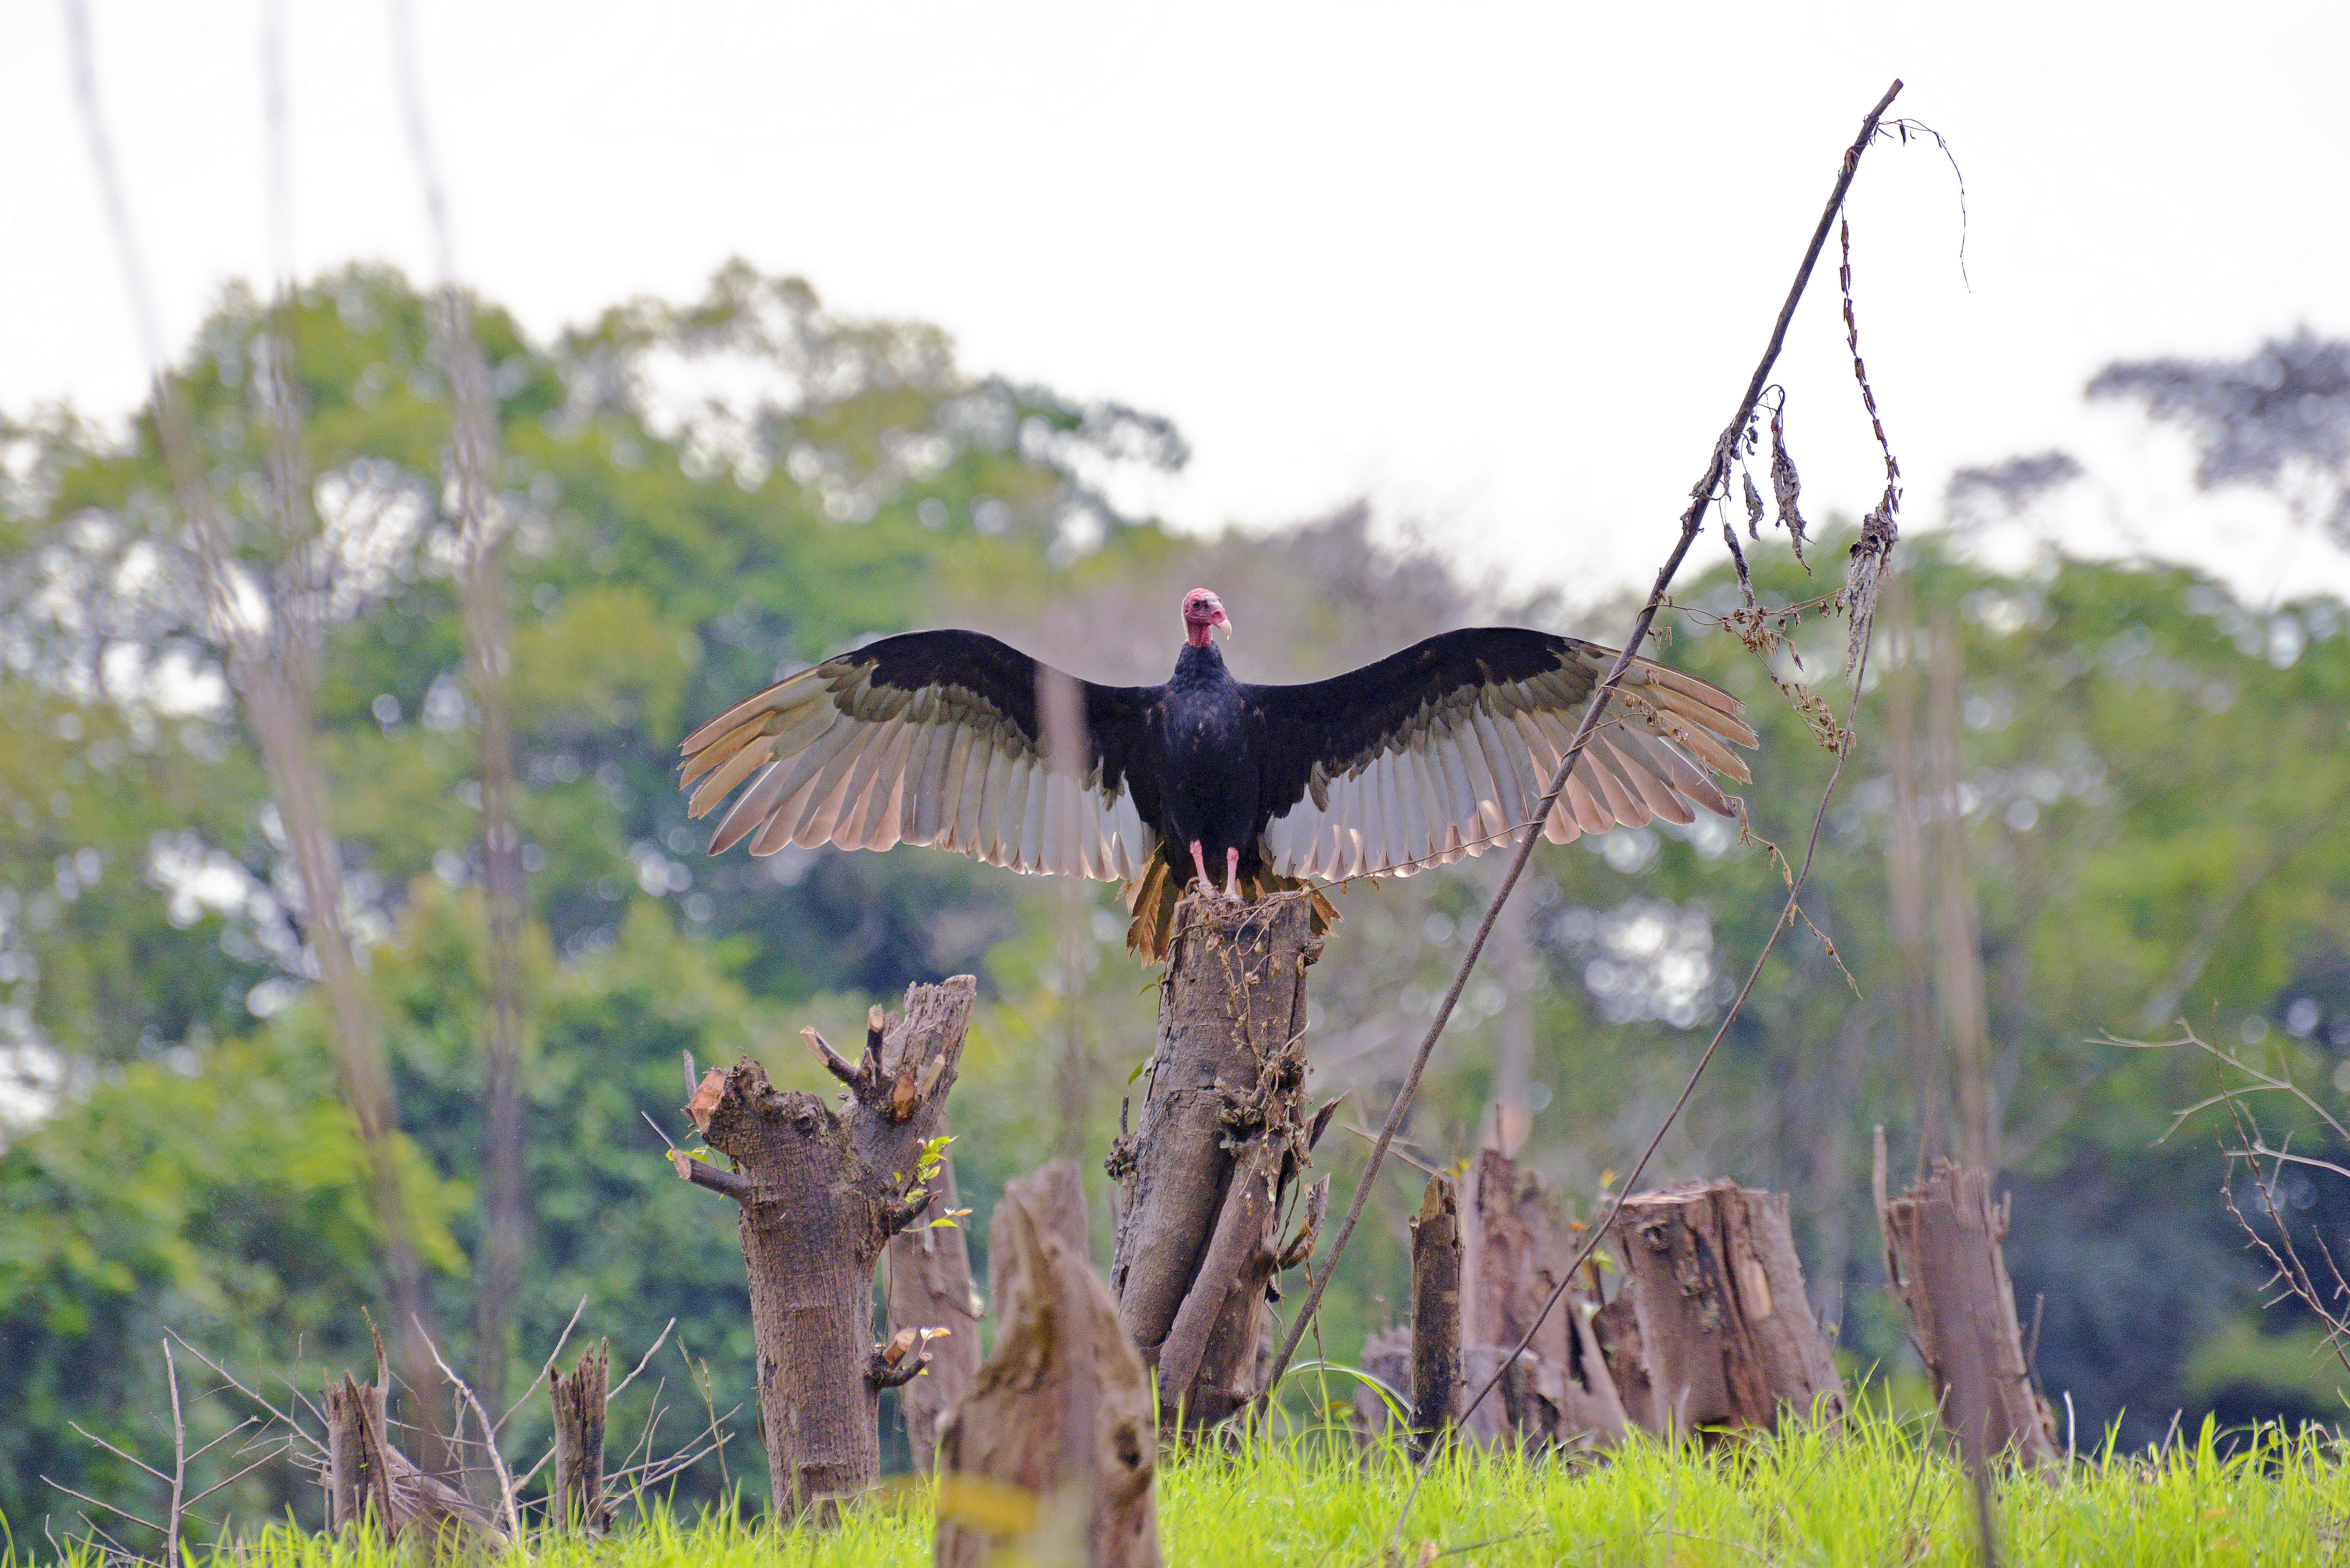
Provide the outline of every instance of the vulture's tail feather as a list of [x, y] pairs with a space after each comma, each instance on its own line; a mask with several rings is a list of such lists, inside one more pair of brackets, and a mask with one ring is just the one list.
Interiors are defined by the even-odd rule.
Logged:
[[[1128, 947], [1147, 962], [1165, 962], [1170, 953], [1175, 909], [1187, 889], [1163, 860], [1154, 856], [1145, 874], [1128, 888], [1128, 898], [1133, 917], [1128, 937]], [[1306, 890], [1311, 903], [1313, 932], [1321, 934], [1340, 919], [1337, 909], [1318, 888], [1298, 878], [1264, 872], [1242, 875], [1239, 885], [1243, 898], [1252, 903], [1277, 892]]]

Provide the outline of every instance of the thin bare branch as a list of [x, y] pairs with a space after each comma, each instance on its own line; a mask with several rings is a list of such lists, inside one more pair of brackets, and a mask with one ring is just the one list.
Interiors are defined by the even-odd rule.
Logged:
[[[1595, 693], [1534, 817], [1546, 819], [1577, 764], [1619, 683], [1639, 651], [1718, 492], [1722, 489], [1742, 434], [1749, 428], [1794, 314], [1867, 146], [1902, 83], [1898, 78], [1864, 119], [1859, 136], [1845, 155], [1834, 187], [1737, 411], [1718, 440], [1680, 524], [1680, 531], [1622, 650]], [[1540, 836], [1529, 830], [1522, 839], [1439, 1005], [1372, 1149], [1369, 1161], [1319, 1272], [1309, 1275], [1311, 1283], [1267, 1375], [1254, 1407], [1262, 1409], [1281, 1380], [1315, 1314], [1363, 1213], [1386, 1154], [1414, 1099], [1420, 1079], [1495, 924], [1502, 905], [1518, 884]]]
[[651, 1360], [673, 1329], [677, 1320], [673, 1317], [668, 1321], [660, 1334], [644, 1354], [634, 1368], [616, 1386], [610, 1389], [606, 1397], [607, 1407], [631, 1383]]
[[[285, 1427], [289, 1432], [323, 1454], [324, 1449], [295, 1417], [270, 1403], [174, 1331], [168, 1331], [170, 1338], [224, 1379], [226, 1386], [257, 1405]], [[296, 1396], [323, 1422], [323, 1415], [296, 1388]]]
[[[486, 1440], [484, 1445], [500, 1491], [500, 1500], [507, 1522], [509, 1538], [517, 1543], [525, 1540], [513, 1479], [494, 1442]], [[416, 1326], [436, 1365], [476, 1417], [485, 1433], [494, 1432], [484, 1408], [470, 1386], [457, 1375], [442, 1355], [437, 1345], [420, 1323]]]
[[136, 1456], [81, 1427], [78, 1422], [68, 1421], [68, 1428], [92, 1444], [132, 1464], [158, 1480], [168, 1484], [172, 1479], [169, 1475], [140, 1459]]
[[588, 1298], [584, 1294], [543, 1365], [540, 1373], [504, 1413], [492, 1429], [493, 1439], [552, 1373], [571, 1333], [582, 1315]]
[[286, 1454], [291, 1443], [282, 1443], [261, 1458], [221, 1481], [186, 1500], [185, 1507], [191, 1508], [214, 1493], [225, 1489]]
[[89, 1496], [42, 1474], [39, 1479], [54, 1489], [78, 1501], [101, 1509], [157, 1533], [161, 1533], [161, 1527], [117, 1506]]

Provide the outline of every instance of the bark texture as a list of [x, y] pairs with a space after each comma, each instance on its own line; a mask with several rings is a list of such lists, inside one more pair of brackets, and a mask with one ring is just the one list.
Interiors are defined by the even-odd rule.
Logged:
[[1896, 1199], [1887, 1198], [1885, 1146], [1878, 1129], [1874, 1187], [1885, 1237], [1888, 1280], [1907, 1310], [1915, 1339], [1931, 1376], [1940, 1412], [1971, 1469], [2001, 1456], [2033, 1469], [2056, 1462], [2052, 1414], [2031, 1385], [2012, 1287], [2001, 1247], [2009, 1221], [2008, 1203], [1992, 1204], [1986, 1174], [1967, 1165], [1939, 1159], [1929, 1176]]
[[1593, 1335], [1628, 1424], [1651, 1432], [1659, 1430], [1652, 1386], [1632, 1294], [1620, 1287], [1617, 1296], [1595, 1311], [1589, 1322]]
[[936, 1562], [943, 1568], [1014, 1562], [1115, 1568], [1155, 1568], [1160, 1562], [1155, 1508], [1156, 1432], [1149, 1375], [1118, 1323], [1117, 1302], [1087, 1258], [1085, 1202], [1075, 1167], [1064, 1161], [1010, 1183], [991, 1226], [991, 1285], [1003, 1329], [995, 1351], [979, 1369], [970, 1396], [946, 1414], [940, 1437]]
[[1320, 952], [1305, 898], [1280, 894], [1247, 907], [1191, 896], [1179, 904], [1139, 1127], [1115, 1145], [1107, 1166], [1126, 1196], [1111, 1273], [1121, 1324], [1158, 1377], [1162, 1420], [1194, 1431], [1226, 1418], [1257, 1393], [1264, 1302], [1277, 1293], [1276, 1276], [1309, 1256], [1326, 1192], [1326, 1179], [1307, 1190], [1304, 1223], [1285, 1245], [1278, 1238], [1279, 1213], [1328, 1116], [1304, 1115], [1305, 969]]
[[931, 1194], [920, 1214], [888, 1242], [887, 1314], [893, 1342], [907, 1332], [931, 1334], [928, 1368], [899, 1391], [899, 1407], [915, 1469], [929, 1472], [935, 1455], [939, 1422], [945, 1410], [966, 1396], [980, 1361], [979, 1322], [984, 1307], [971, 1276], [965, 1231], [959, 1222], [935, 1223], [954, 1215], [959, 1206], [951, 1156], [929, 1185]]
[[549, 1384], [556, 1439], [555, 1479], [551, 1488], [554, 1522], [558, 1529], [583, 1531], [600, 1537], [610, 1526], [610, 1511], [602, 1494], [606, 1404], [608, 1383], [608, 1345], [601, 1342], [583, 1354], [571, 1374], [556, 1374]]
[[[1604, 1448], [1621, 1439], [1629, 1425], [1618, 1389], [1589, 1321], [1590, 1303], [1572, 1286], [1544, 1312], [1578, 1249], [1565, 1207], [1534, 1176], [1495, 1148], [1486, 1148], [1474, 1160], [1464, 1194], [1461, 1301], [1463, 1404], [1501, 1368], [1500, 1383], [1464, 1419], [1467, 1429], [1485, 1443], [1512, 1442], [1535, 1448], [1569, 1443]], [[1532, 1327], [1534, 1333], [1523, 1355], [1511, 1355]]]
[[929, 1194], [913, 1187], [926, 1142], [941, 1136], [943, 1103], [955, 1079], [976, 983], [968, 975], [909, 988], [902, 1014], [874, 1020], [861, 1060], [852, 1064], [809, 1031], [809, 1044], [849, 1091], [839, 1113], [813, 1093], [775, 1091], [761, 1066], [748, 1059], [705, 1075], [686, 1108], [712, 1147], [730, 1157], [731, 1171], [679, 1153], [672, 1157], [681, 1177], [736, 1199], [742, 1210], [740, 1238], [749, 1276], [763, 1440], [768, 1455], [772, 1501], [779, 1517], [831, 1517], [840, 1501], [873, 1486], [879, 1472], [878, 1393], [912, 1380], [926, 1362], [917, 1336], [898, 1335], [884, 1348], [870, 1341], [875, 1266], [888, 1242], [926, 1207]]
[[1611, 1227], [1610, 1241], [1622, 1262], [1649, 1376], [1652, 1429], [1666, 1434], [1738, 1427], [1774, 1428], [1785, 1408], [1807, 1417], [1816, 1406], [1824, 1417], [1840, 1418], [1846, 1407], [1841, 1383], [1807, 1301], [1793, 1242], [1785, 1195], [1753, 1191], [1727, 1181], [1639, 1195], [1626, 1200]]
[[1461, 1252], [1458, 1192], [1453, 1178], [1440, 1172], [1428, 1182], [1419, 1210], [1410, 1220], [1412, 1311], [1410, 1386], [1414, 1449], [1423, 1451], [1437, 1440], [1450, 1422], [1461, 1379]]

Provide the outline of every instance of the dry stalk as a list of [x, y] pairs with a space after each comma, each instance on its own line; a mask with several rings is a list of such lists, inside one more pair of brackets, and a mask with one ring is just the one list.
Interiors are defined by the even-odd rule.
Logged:
[[498, 426], [490, 375], [474, 327], [472, 303], [457, 283], [447, 203], [424, 107], [411, 19], [404, 0], [394, 0], [395, 72], [411, 147], [435, 243], [441, 277], [432, 315], [433, 346], [447, 381], [452, 416], [449, 463], [459, 512], [458, 576], [467, 673], [473, 691], [479, 741], [480, 827], [486, 908], [489, 1010], [485, 1058], [487, 1143], [484, 1250], [475, 1310], [475, 1380], [495, 1404], [503, 1396], [512, 1312], [529, 1244], [529, 1199], [525, 1161], [526, 1106], [519, 1082], [526, 1023], [522, 951], [527, 884], [515, 808], [517, 780], [510, 683], [512, 659], [505, 536], [494, 493]]
[[[1877, 134], [1880, 120], [1903, 85], [1898, 78], [1864, 119], [1858, 137], [1844, 156], [1834, 188], [1736, 413], [1718, 439], [1669, 555], [1618, 657], [1596, 692], [1533, 818], [1545, 819], [1565, 785], [1627, 669], [1638, 654], [1717, 495], [1722, 493], [1742, 434], [1749, 429], [1794, 316], [1866, 150]], [[1286, 1370], [1354, 1232], [1389, 1147], [1415, 1096], [1426, 1066], [1494, 926], [1500, 909], [1522, 877], [1540, 835], [1525, 832], [1435, 1013], [1374, 1145], [1369, 1161], [1319, 1272], [1311, 1273], [1311, 1285], [1269, 1370], [1256, 1404], [1261, 1409]], [[1718, 1033], [1673, 1109], [1677, 1117], [1721, 1036]], [[1788, 914], [1773, 927], [1772, 943], [1793, 917], [1801, 881], [1790, 894]], [[1812, 833], [1814, 845], [1826, 804], [1825, 796]], [[1835, 776], [1840, 779], [1844, 757], [1840, 753]], [[1661, 1127], [1651, 1150], [1665, 1134]]]
[[[299, 877], [304, 931], [327, 997], [338, 1066], [367, 1158], [371, 1201], [385, 1232], [387, 1272], [398, 1319], [415, 1322], [426, 1310], [422, 1266], [411, 1241], [390, 1146], [397, 1128], [379, 1020], [360, 976], [344, 919], [340, 851], [325, 810], [329, 790], [314, 745], [313, 697], [331, 559], [321, 544], [298, 461], [299, 412], [290, 393], [290, 347], [279, 316], [269, 337], [261, 416], [273, 429], [272, 476], [281, 536], [270, 576], [259, 580], [236, 556], [217, 503], [179, 379], [170, 367], [99, 97], [86, 5], [68, 0], [66, 16], [77, 103], [152, 375], [159, 444], [188, 536], [205, 608], [205, 633], [220, 649], [259, 751]], [[413, 1339], [402, 1334], [402, 1358], [411, 1384], [433, 1408], [429, 1365]]]

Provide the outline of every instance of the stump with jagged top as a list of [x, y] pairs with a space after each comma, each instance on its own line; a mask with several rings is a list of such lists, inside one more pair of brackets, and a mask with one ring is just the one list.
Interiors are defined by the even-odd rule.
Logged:
[[1987, 1175], [1961, 1162], [1937, 1160], [1931, 1173], [1898, 1198], [1887, 1197], [1883, 1130], [1876, 1135], [1874, 1189], [1886, 1245], [1888, 1282], [1906, 1310], [1942, 1416], [1971, 1469], [2000, 1457], [2028, 1469], [2056, 1463], [2052, 1414], [2032, 1384], [2012, 1283], [2004, 1265], [2002, 1243], [2009, 1224], [2008, 1204], [1991, 1202]]
[[[1126, 1198], [1110, 1274], [1121, 1324], [1158, 1377], [1162, 1421], [1170, 1428], [1201, 1430], [1232, 1415], [1256, 1394], [1265, 1305], [1280, 1274], [1308, 1258], [1326, 1195], [1326, 1179], [1299, 1191], [1314, 1145], [1336, 1104], [1311, 1118], [1305, 1113], [1306, 970], [1320, 951], [1310, 903], [1302, 894], [1279, 894], [1243, 907], [1213, 897], [1186, 897], [1176, 910], [1155, 1050], [1147, 1068], [1139, 1121], [1115, 1144], [1107, 1167]], [[1288, 1241], [1282, 1240], [1283, 1208], [1295, 1195], [1302, 1213]]]
[[773, 1504], [779, 1517], [829, 1519], [841, 1501], [871, 1488], [879, 1474], [878, 1395], [920, 1376], [929, 1356], [920, 1330], [909, 1327], [880, 1346], [871, 1340], [875, 1266], [889, 1240], [919, 1219], [929, 1206], [924, 1158], [943, 1135], [943, 1106], [955, 1079], [976, 988], [972, 976], [956, 976], [940, 984], [910, 987], [901, 1013], [886, 1019], [876, 1008], [862, 1058], [852, 1064], [809, 1031], [808, 1043], [847, 1090], [840, 1110], [813, 1093], [776, 1090], [760, 1065], [747, 1059], [702, 1077], [687, 1110], [712, 1148], [729, 1158], [731, 1170], [678, 1151], [672, 1158], [681, 1177], [733, 1199], [741, 1207], [740, 1240], [749, 1277], [763, 1439], [767, 1449]]

